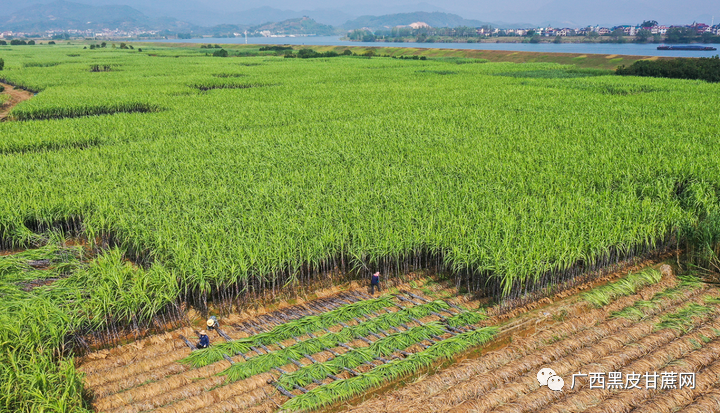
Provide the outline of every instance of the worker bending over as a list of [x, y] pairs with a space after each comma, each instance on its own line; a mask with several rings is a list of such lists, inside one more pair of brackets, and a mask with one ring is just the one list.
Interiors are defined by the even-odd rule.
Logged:
[[216, 316], [211, 316], [207, 321], [207, 326], [208, 330], [212, 330], [219, 329], [218, 321], [217, 320]]
[[199, 332], [199, 342], [197, 346], [198, 349], [203, 349], [209, 347], [210, 343], [209, 338], [206, 331], [204, 330], [203, 330]]

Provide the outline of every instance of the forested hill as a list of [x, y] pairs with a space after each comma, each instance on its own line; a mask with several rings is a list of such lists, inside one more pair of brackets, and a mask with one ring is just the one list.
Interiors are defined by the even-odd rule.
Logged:
[[336, 34], [337, 29], [332, 26], [319, 23], [308, 17], [303, 17], [301, 18], [290, 19], [275, 23], [267, 23], [250, 28], [249, 31], [253, 32], [268, 31], [278, 34], [304, 34], [327, 35], [331, 35]]
[[[94, 6], [60, 0], [49, 4], [34, 4], [8, 15], [0, 15], [0, 28], [4, 30], [29, 32], [36, 31], [74, 29], [78, 30], [112, 28], [167, 28], [184, 27], [189, 25], [167, 18], [151, 18], [139, 11], [129, 6], [121, 5]], [[4, 14], [1, 8], [0, 13]]]
[[366, 15], [353, 20], [348, 21], [341, 27], [347, 30], [353, 30], [367, 27], [373, 29], [389, 27], [393, 27], [401, 25], [408, 25], [415, 22], [423, 22], [434, 27], [456, 27], [460, 26], [479, 27], [490, 23], [477, 20], [467, 19], [455, 14], [436, 12], [415, 12], [411, 13], [402, 13], [376, 16]]

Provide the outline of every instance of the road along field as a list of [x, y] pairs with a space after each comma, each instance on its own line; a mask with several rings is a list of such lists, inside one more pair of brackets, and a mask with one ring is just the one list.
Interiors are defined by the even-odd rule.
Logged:
[[[0, 126], [0, 249], [47, 256], [51, 272], [38, 274], [25, 259], [8, 258], [0, 279], [0, 406], [11, 411], [88, 409], [82, 379], [72, 360], [100, 343], [176, 329], [185, 316], [221, 308], [224, 313], [240, 312], [268, 300], [382, 272], [385, 282], [422, 269], [446, 278], [459, 293], [476, 293], [490, 302], [521, 306], [577, 286], [618, 262], [672, 249], [686, 252], [677, 262], [711, 268], [720, 252], [720, 157], [717, 150], [718, 85], [689, 81], [612, 76], [610, 72], [550, 64], [489, 63], [483, 60], [448, 57], [420, 60], [349, 56], [313, 59], [285, 58], [268, 51], [254, 57], [214, 57], [207, 49], [158, 47], [82, 49], [86, 44], [0, 47], [5, 64], [0, 81], [38, 93], [13, 108]], [[446, 357], [444, 343], [456, 343], [456, 351], [484, 340], [442, 327], [456, 335], [425, 340], [424, 354], [392, 361], [380, 372], [395, 377], [397, 371], [416, 370]], [[378, 383], [372, 373], [325, 386], [308, 385], [287, 403], [325, 404], [337, 398], [329, 392], [342, 389], [342, 400]], [[431, 314], [424, 325], [405, 323], [419, 339], [445, 321]], [[202, 368], [212, 386], [219, 385], [222, 359]], [[70, 238], [83, 245], [83, 257], [67, 258], [61, 247]], [[175, 367], [169, 359], [152, 359], [157, 369]], [[113, 382], [137, 376], [128, 365]], [[234, 364], [222, 378], [245, 377]], [[115, 384], [92, 378], [109, 393]], [[195, 373], [177, 370], [183, 381]], [[383, 327], [390, 335], [404, 333]]]

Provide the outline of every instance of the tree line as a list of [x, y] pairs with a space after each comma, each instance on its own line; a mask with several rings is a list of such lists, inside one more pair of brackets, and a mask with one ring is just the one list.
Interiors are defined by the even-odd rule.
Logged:
[[628, 67], [622, 66], [617, 68], [616, 74], [626, 76], [640, 76], [703, 80], [710, 82], [720, 82], [720, 55], [708, 58], [680, 58], [668, 60], [638, 60]]
[[[34, 40], [28, 40], [28, 41], [17, 39], [12, 39], [14, 40], [10, 40], [10, 45], [34, 45], [36, 44]], [[0, 45], [4, 46], [9, 44], [4, 40], [0, 40]]]

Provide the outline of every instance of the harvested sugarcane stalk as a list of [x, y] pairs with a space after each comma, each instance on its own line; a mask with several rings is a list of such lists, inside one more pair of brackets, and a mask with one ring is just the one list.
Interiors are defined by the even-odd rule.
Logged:
[[412, 304], [416, 306], [420, 304], [410, 299], [403, 297], [400, 295], [396, 295], [396, 297], [402, 301], [411, 303]]
[[262, 355], [263, 354], [257, 347], [253, 346], [249, 346], [250, 349], [254, 351], [259, 355]]
[[[371, 335], [379, 339], [383, 338], [379, 335], [373, 332], [367, 332]], [[387, 337], [387, 334], [386, 335]]]
[[283, 395], [292, 399], [292, 398], [296, 396], [294, 395], [285, 389], [280, 385], [274, 382], [271, 384]]
[[302, 355], [313, 363], [315, 364], [319, 363], [318, 361], [314, 359], [311, 355], [307, 354], [304, 354]]
[[188, 340], [185, 336], [181, 335], [179, 336], [192, 351], [197, 350], [197, 347]]
[[390, 326], [390, 328], [391, 328], [397, 332], [399, 333], [403, 331], [398, 328], [399, 327], [394, 326]]
[[406, 294], [412, 297], [420, 300], [426, 302], [431, 302], [425, 298], [414, 294], [408, 291], [402, 290], [400, 290], [401, 292]]
[[366, 338], [361, 336], [357, 336], [357, 338], [363, 341], [368, 344], [372, 344], [373, 342], [370, 340]]
[[324, 350], [329, 352], [334, 356], [336, 357], [340, 355], [340, 354], [336, 352], [329, 348], [325, 347], [323, 347]]
[[348, 345], [343, 343], [339, 343], [338, 345], [349, 350], [353, 350], [353, 348], [349, 346]]
[[232, 339], [223, 331], [219, 328], [216, 328], [217, 333], [227, 341], [232, 341]]
[[231, 363], [231, 365], [234, 365], [235, 363], [228, 355], [224, 354], [223, 355], [224, 359]]

